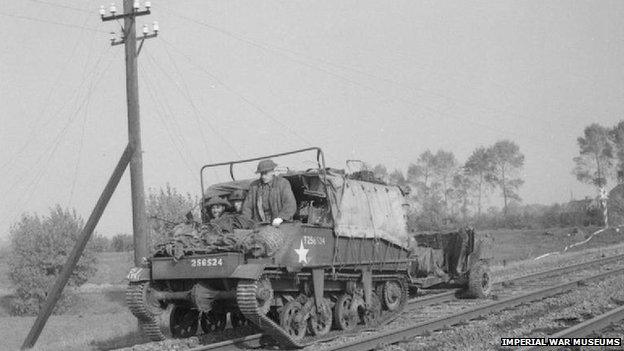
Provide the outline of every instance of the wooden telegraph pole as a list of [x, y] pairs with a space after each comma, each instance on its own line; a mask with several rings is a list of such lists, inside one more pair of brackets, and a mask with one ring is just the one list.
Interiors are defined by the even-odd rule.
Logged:
[[[137, 58], [145, 39], [156, 37], [159, 29], [158, 24], [154, 22], [153, 33], [149, 33], [147, 26], [143, 26], [143, 35], [137, 38], [135, 17], [150, 14], [151, 2], [145, 1], [145, 10], [140, 10], [139, 0], [124, 0], [124, 14], [118, 14], [114, 4], [110, 8], [110, 15], [106, 16], [106, 12], [102, 6], [99, 12], [103, 21], [124, 19], [124, 25], [121, 39], [111, 38], [111, 46], [125, 44], [126, 80], [128, 131], [129, 142], [80, 235], [69, 256], [59, 276], [48, 293], [46, 300], [21, 347], [22, 350], [32, 348], [35, 344], [48, 319], [54, 308], [102, 214], [117, 186], [128, 164], [130, 165], [133, 217], [134, 246], [135, 252], [134, 262], [136, 266], [143, 266], [146, 262], [148, 251], [147, 218], [145, 210], [141, 139], [139, 113]], [[141, 41], [137, 51], [137, 41]]]
[[[147, 257], [148, 251], [147, 222], [145, 208], [142, 151], [141, 140], [140, 117], [138, 86], [137, 55], [138, 55], [136, 43], [136, 22], [134, 16], [127, 16], [124, 20], [124, 27], [126, 75], [127, 110], [129, 144], [133, 147], [134, 153], [130, 163], [130, 171], [132, 199], [134, 251], [135, 251], [134, 262], [136, 266], [140, 266]], [[132, 13], [136, 10], [133, 6], [133, 1], [129, 0], [124, 0], [124, 12], [127, 14]]]
[[[137, 267], [144, 264], [148, 255], [148, 240], [147, 219], [145, 207], [142, 154], [138, 81], [137, 59], [145, 39], [156, 37], [159, 30], [157, 22], [154, 22], [153, 32], [149, 35], [147, 26], [143, 26], [143, 36], [136, 37], [136, 17], [151, 14], [151, 3], [146, 0], [144, 10], [140, 10], [140, 4], [138, 0], [123, 0], [123, 14], [117, 14], [114, 5], [110, 9], [111, 15], [106, 16], [103, 7], [100, 12], [103, 21], [119, 20], [123, 18], [124, 22], [123, 31], [121, 39], [111, 38], [111, 46], [125, 44], [126, 86], [128, 131], [129, 144], [133, 148], [134, 152], [130, 165], [133, 223], [134, 262]], [[137, 41], [141, 42], [137, 51]]]

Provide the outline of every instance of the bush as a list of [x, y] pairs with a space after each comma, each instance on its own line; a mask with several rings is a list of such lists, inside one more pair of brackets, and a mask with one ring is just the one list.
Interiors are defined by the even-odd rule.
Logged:
[[121, 234], [121, 233], [114, 236], [111, 241], [111, 251], [116, 252], [123, 252], [132, 251], [134, 247], [133, 242], [133, 237], [128, 234]]
[[94, 251], [99, 253], [101, 252], [110, 251], [111, 247], [111, 240], [108, 238], [101, 235], [97, 234], [94, 233], [88, 244], [92, 247]]
[[199, 219], [198, 200], [193, 198], [190, 194], [183, 195], [174, 188], [167, 184], [165, 189], [161, 188], [157, 191], [152, 188], [149, 189], [146, 203], [146, 209], [148, 217], [150, 233], [150, 248], [156, 244], [167, 240], [174, 226], [186, 220], [185, 216], [189, 211], [193, 211], [194, 218]]
[[[24, 214], [19, 222], [13, 225], [10, 230], [9, 277], [16, 287], [16, 297], [12, 303], [12, 312], [17, 315], [30, 314], [36, 314], [45, 300], [48, 291], [60, 273], [78, 237], [83, 226], [83, 220], [72, 210], [63, 209], [58, 205], [50, 210], [49, 216], [42, 218], [35, 214]], [[96, 271], [95, 251], [93, 245], [88, 245], [74, 270], [68, 282], [68, 286], [79, 286], [86, 282]], [[55, 310], [57, 313], [66, 310], [70, 303], [69, 293], [64, 292]]]

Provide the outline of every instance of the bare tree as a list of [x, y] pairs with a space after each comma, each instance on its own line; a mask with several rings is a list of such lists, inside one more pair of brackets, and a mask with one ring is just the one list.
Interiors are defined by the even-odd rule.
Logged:
[[[601, 125], [595, 123], [585, 128], [583, 137], [577, 139], [579, 147], [579, 155], [573, 159], [575, 163], [575, 167], [573, 171], [579, 181], [595, 185], [598, 189], [606, 186], [608, 179], [614, 177], [614, 156], [612, 143], [609, 139], [609, 130]], [[616, 134], [612, 132], [612, 135]]]
[[431, 189], [436, 186], [433, 183], [434, 173], [435, 155], [429, 150], [427, 150], [418, 156], [416, 163], [410, 164], [407, 171], [407, 181], [417, 189], [418, 193], [422, 200], [426, 199], [429, 196]]
[[402, 187], [406, 186], [408, 184], [407, 180], [404, 175], [400, 170], [396, 169], [390, 174], [389, 173], [388, 179], [389, 183]]
[[451, 197], [459, 208], [461, 214], [462, 220], [465, 223], [467, 220], [469, 212], [470, 198], [471, 200], [470, 194], [475, 186], [474, 180], [463, 172], [457, 172], [453, 177], [453, 187], [450, 193]]
[[464, 168], [467, 176], [473, 179], [473, 185], [475, 189], [477, 201], [477, 215], [480, 217], [482, 213], [482, 203], [484, 195], [492, 188], [492, 184], [491, 180], [493, 171], [493, 164], [491, 155], [485, 147], [480, 147], [475, 149], [466, 162]]
[[489, 181], [501, 189], [504, 201], [503, 213], [506, 215], [510, 200], [521, 200], [516, 190], [525, 182], [519, 176], [519, 172], [524, 163], [524, 156], [520, 151], [518, 145], [509, 140], [503, 140], [496, 143], [488, 149], [492, 162], [492, 174]]
[[444, 201], [444, 207], [446, 212], [448, 212], [449, 200], [449, 193], [452, 191], [453, 179], [458, 170], [458, 163], [453, 153], [442, 150], [438, 150], [433, 158], [433, 164], [434, 176], [441, 187], [442, 197]]

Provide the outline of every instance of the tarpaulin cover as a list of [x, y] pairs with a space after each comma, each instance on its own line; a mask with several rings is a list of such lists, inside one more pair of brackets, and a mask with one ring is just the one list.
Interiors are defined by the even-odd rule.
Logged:
[[381, 238], [403, 247], [408, 247], [409, 236], [407, 230], [404, 208], [405, 200], [399, 188], [394, 186], [389, 186], [345, 178], [339, 175], [328, 175], [329, 189], [336, 234], [343, 237], [364, 238]]

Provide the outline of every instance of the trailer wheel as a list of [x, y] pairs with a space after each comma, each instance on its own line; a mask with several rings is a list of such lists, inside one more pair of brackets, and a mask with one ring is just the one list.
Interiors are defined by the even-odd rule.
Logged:
[[490, 294], [492, 286], [491, 276], [489, 266], [484, 262], [477, 262], [472, 268], [469, 273], [468, 282], [467, 292], [469, 297], [476, 298], [485, 298]]

